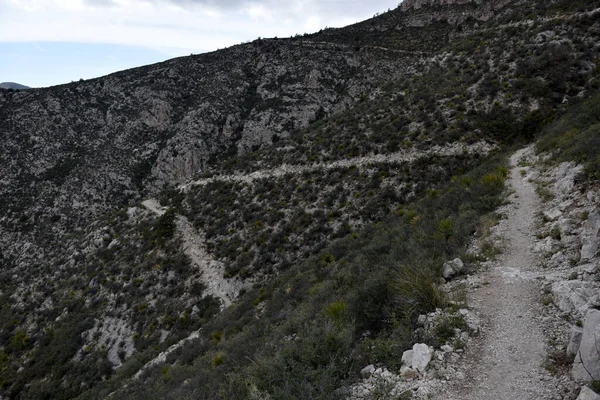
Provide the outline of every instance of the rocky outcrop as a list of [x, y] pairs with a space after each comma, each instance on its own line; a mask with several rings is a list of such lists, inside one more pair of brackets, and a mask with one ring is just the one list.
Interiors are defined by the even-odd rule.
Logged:
[[[473, 3], [475, 0], [404, 0], [401, 4], [401, 8], [403, 11], [414, 10], [418, 10], [424, 7], [438, 6], [442, 6], [459, 5]], [[477, 1], [477, 3], [481, 3], [481, 0]]]
[[572, 371], [573, 378], [579, 381], [592, 382], [590, 381], [600, 380], [600, 310], [593, 309], [588, 311], [585, 318], [583, 329], [583, 333], [580, 346], [576, 356]]
[[581, 241], [582, 245], [581, 252], [581, 262], [589, 261], [597, 256], [600, 244], [600, 212], [596, 210], [588, 216], [587, 220], [583, 223], [581, 235]]
[[571, 332], [569, 343], [567, 347], [567, 355], [570, 357], [575, 357], [578, 353], [582, 338], [583, 334], [583, 328], [578, 326], [573, 326]]
[[554, 183], [554, 188], [556, 192], [560, 194], [565, 195], [571, 192], [575, 185], [575, 178], [583, 169], [583, 167], [572, 162], [564, 162], [554, 169], [552, 176]]
[[589, 388], [584, 386], [581, 390], [579, 395], [576, 400], [600, 400], [600, 395], [599, 395]]
[[589, 308], [593, 307], [598, 301], [598, 287], [590, 282], [578, 280], [567, 280], [557, 282], [552, 285], [551, 289], [554, 296], [554, 302], [562, 311], [572, 313], [580, 316], [584, 316]]
[[486, 21], [493, 17], [496, 11], [509, 4], [512, 0], [489, 1], [483, 0], [404, 0], [401, 4], [401, 8], [406, 14], [405, 18], [403, 22], [406, 26], [421, 27], [428, 25], [434, 22], [442, 21], [447, 22], [452, 25], [458, 25], [470, 18], [481, 21]]

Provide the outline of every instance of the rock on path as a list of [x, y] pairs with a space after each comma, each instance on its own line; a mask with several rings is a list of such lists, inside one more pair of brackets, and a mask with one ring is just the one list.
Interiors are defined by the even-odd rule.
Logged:
[[[468, 380], [441, 394], [436, 398], [447, 400], [525, 400], [560, 399], [553, 377], [542, 367], [546, 356], [544, 335], [535, 311], [539, 305], [539, 288], [535, 281], [537, 274], [537, 261], [533, 252], [534, 244], [534, 219], [539, 206], [539, 201], [531, 184], [521, 177], [518, 168], [513, 168], [510, 178], [510, 184], [516, 193], [512, 197], [513, 204], [507, 218], [501, 222], [499, 228], [503, 234], [506, 244], [505, 250], [491, 268], [483, 272], [483, 281], [490, 283], [469, 294], [469, 304], [486, 321], [481, 340], [476, 341], [470, 349], [466, 361], [469, 373]], [[511, 159], [511, 165], [515, 167], [527, 149], [515, 153]]]

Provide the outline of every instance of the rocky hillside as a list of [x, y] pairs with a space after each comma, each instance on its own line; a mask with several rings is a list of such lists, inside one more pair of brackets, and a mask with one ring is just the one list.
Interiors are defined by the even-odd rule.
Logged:
[[[600, 88], [600, 12], [595, 1], [476, 1], [406, 0], [399, 8], [355, 25], [287, 39], [263, 39], [212, 53], [186, 57], [61, 86], [23, 91], [0, 90], [0, 283], [0, 396], [11, 398], [99, 398], [129, 382], [132, 397], [142, 396], [131, 380], [160, 352], [177, 343], [193, 343], [193, 350], [174, 350], [147, 369], [162, 374], [165, 393], [176, 393], [184, 379], [173, 378], [169, 364], [196, 365], [194, 360], [209, 359], [203, 397], [240, 398], [218, 375], [234, 367], [225, 362], [224, 338], [265, 328], [294, 321], [272, 335], [274, 345], [298, 334], [322, 305], [331, 303], [331, 336], [346, 364], [335, 367], [319, 395], [300, 387], [297, 398], [326, 398], [354, 377], [353, 356], [372, 357], [374, 353], [356, 351], [368, 340], [393, 341], [393, 332], [413, 326], [415, 315], [389, 315], [396, 297], [386, 285], [398, 271], [369, 252], [390, 258], [393, 248], [380, 223], [394, 217], [404, 222], [390, 230], [416, 244], [406, 259], [428, 252], [427, 270], [439, 271], [444, 259], [462, 250], [480, 217], [497, 206], [503, 175], [498, 155], [515, 143], [532, 139], [545, 124]], [[260, 391], [285, 393], [283, 380], [265, 388], [264, 371], [240, 374]], [[377, 269], [380, 279], [370, 282], [384, 298], [362, 291], [346, 273], [367, 277]], [[357, 240], [355, 257], [370, 259], [368, 268], [344, 259], [351, 240]], [[268, 332], [246, 338], [267, 358]], [[294, 295], [284, 310], [266, 301], [282, 291]], [[352, 327], [335, 322], [347, 306], [359, 323]], [[358, 301], [382, 305], [369, 316], [361, 314]], [[320, 371], [324, 361], [313, 359], [302, 372]], [[232, 355], [240, 369], [256, 355]], [[413, 237], [408, 227], [421, 225], [423, 236]], [[343, 286], [351, 298], [334, 298]], [[460, 208], [455, 193], [463, 193], [466, 199]]]

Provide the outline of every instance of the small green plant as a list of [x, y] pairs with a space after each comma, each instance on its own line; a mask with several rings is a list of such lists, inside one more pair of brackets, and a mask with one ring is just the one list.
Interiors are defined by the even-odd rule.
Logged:
[[550, 232], [550, 237], [551, 237], [556, 240], [561, 240], [561, 232], [559, 227], [557, 226], [556, 226], [552, 228]]
[[393, 288], [396, 294], [397, 300], [409, 313], [420, 314], [424, 314], [439, 308], [444, 308], [446, 304], [446, 298], [444, 293], [439, 286], [437, 274], [429, 268], [418, 268], [406, 265], [398, 267], [397, 278], [393, 284]]
[[324, 254], [321, 258], [321, 265], [326, 266], [334, 262], [335, 262], [335, 258], [332, 254], [326, 253], [328, 254]]
[[324, 313], [336, 323], [340, 323], [346, 316], [347, 304], [345, 300], [342, 299], [335, 302], [333, 302], [327, 305], [324, 310]]
[[167, 365], [166, 365], [161, 368], [161, 379], [166, 383], [171, 382], [173, 379], [173, 375], [171, 367]]
[[266, 292], [265, 288], [260, 288], [259, 292], [259, 296], [253, 301], [254, 306], [258, 306], [261, 302], [263, 302], [266, 296]]
[[436, 239], [448, 242], [454, 234], [454, 222], [450, 219], [447, 218], [442, 220], [438, 223], [438, 227], [435, 235]]
[[175, 221], [176, 213], [174, 208], [169, 208], [164, 214], [159, 217], [155, 225], [155, 231], [158, 238], [160, 240], [170, 239], [173, 235], [176, 226]]
[[487, 259], [493, 259], [498, 255], [502, 253], [502, 249], [494, 244], [491, 240], [484, 240], [481, 244], [481, 252], [483, 256]]
[[456, 329], [465, 330], [469, 328], [463, 316], [461, 315], [452, 315], [450, 316], [446, 316], [440, 319], [434, 327], [434, 331], [438, 344], [442, 344], [446, 343], [455, 336]]
[[555, 197], [554, 193], [553, 193], [541, 184], [538, 184], [536, 188], [536, 192], [542, 201], [547, 202], [552, 201]]
[[543, 305], [546, 306], [553, 304], [553, 296], [550, 294], [543, 294], [540, 300]]
[[452, 346], [455, 350], [461, 350], [466, 348], [466, 344], [465, 343], [462, 339], [458, 338], [457, 338], [453, 341]]
[[211, 334], [211, 338], [215, 344], [218, 344], [224, 337], [224, 332], [220, 331], [216, 331]]
[[574, 357], [567, 355], [566, 350], [564, 349], [551, 351], [544, 364], [545, 369], [548, 370], [551, 374], [556, 375], [560, 371], [571, 367]]
[[506, 176], [499, 172], [495, 172], [484, 175], [481, 180], [482, 185], [487, 186], [493, 189], [501, 189], [504, 187], [504, 183]]
[[569, 276], [569, 280], [576, 280], [578, 277], [579, 276], [577, 272], [575, 271], [573, 271]]
[[220, 353], [213, 357], [212, 362], [211, 362], [214, 367], [217, 367], [223, 365], [225, 361], [225, 355], [222, 353]]

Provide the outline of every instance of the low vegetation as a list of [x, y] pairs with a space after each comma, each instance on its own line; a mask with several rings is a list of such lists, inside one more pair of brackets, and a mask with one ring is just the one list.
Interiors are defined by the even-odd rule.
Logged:
[[[204, 336], [186, 345], [179, 354], [168, 362], [171, 378], [167, 381], [161, 378], [162, 367], [148, 371], [143, 378], [122, 390], [122, 394], [143, 392], [146, 398], [238, 399], [269, 395], [274, 399], [330, 399], [343, 397], [343, 388], [357, 379], [359, 369], [370, 363], [397, 367], [403, 351], [413, 344], [412, 334], [418, 315], [446, 306], [445, 295], [439, 289], [440, 269], [446, 260], [461, 255], [475, 231], [481, 228], [484, 218], [502, 202], [502, 179], [506, 176], [505, 159], [499, 154], [440, 188], [435, 196], [427, 196], [390, 213], [380, 222], [334, 241], [317, 254], [285, 269], [269, 283], [247, 291], [235, 306], [223, 312], [203, 327]], [[103, 397], [127, 379], [127, 366], [104, 385], [104, 389], [88, 393], [84, 398]], [[450, 331], [462, 322], [453, 318], [439, 325], [439, 340], [446, 340]]]
[[537, 144], [537, 151], [552, 153], [552, 159], [558, 162], [573, 161], [584, 166], [584, 174], [580, 179], [591, 180], [600, 180], [600, 92], [594, 96], [569, 110], [566, 114], [557, 121], [546, 128]]

